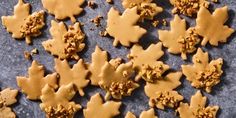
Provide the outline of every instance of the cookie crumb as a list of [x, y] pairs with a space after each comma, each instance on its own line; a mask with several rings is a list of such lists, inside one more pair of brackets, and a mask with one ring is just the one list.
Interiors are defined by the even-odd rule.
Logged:
[[32, 56], [28, 51], [24, 51], [24, 55], [25, 59], [30, 60], [32, 60]]
[[92, 8], [90, 9], [94, 9], [98, 6], [97, 5], [93, 0], [89, 0], [88, 3], [88, 7]]
[[98, 15], [98, 16], [90, 20], [93, 24], [94, 23], [97, 27], [101, 26], [100, 22], [101, 24], [101, 19], [103, 19], [103, 16]]

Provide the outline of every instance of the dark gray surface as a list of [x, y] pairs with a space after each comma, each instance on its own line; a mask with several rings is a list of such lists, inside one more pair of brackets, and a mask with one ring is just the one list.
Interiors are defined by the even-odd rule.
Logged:
[[[38, 60], [43, 66], [44, 64], [49, 73], [53, 71], [53, 57], [43, 49], [41, 42], [47, 40], [52, 36], [48, 33], [50, 26], [50, 20], [55, 18], [52, 16], [47, 14], [47, 25], [43, 31], [43, 35], [33, 40], [33, 45], [29, 46], [23, 41], [16, 41], [11, 38], [11, 34], [7, 32], [1, 24], [0, 27], [0, 88], [10, 87], [18, 89], [15, 78], [19, 75], [28, 75], [27, 70], [31, 63], [31, 62], [24, 59], [23, 52], [26, 50], [30, 51], [34, 48], [39, 48], [39, 55], [33, 56], [33, 59]], [[210, 105], [219, 105], [221, 110], [217, 113], [219, 118], [236, 118], [236, 45], [235, 34], [234, 33], [226, 44], [222, 44], [218, 47], [205, 46], [204, 50], [210, 52], [210, 57], [214, 59], [221, 57], [224, 59], [224, 74], [221, 83], [215, 87], [212, 94], [208, 94], [204, 92], [204, 94], [208, 97]], [[112, 46], [112, 39], [106, 38], [102, 38], [97, 34], [100, 30], [104, 29], [106, 25], [105, 21], [102, 21], [103, 27], [97, 28], [89, 20], [99, 15], [106, 16], [107, 12], [112, 5], [108, 5], [104, 0], [95, 0], [98, 5], [98, 7], [94, 10], [84, 6], [85, 12], [76, 19], [86, 24], [83, 29], [87, 37], [86, 42], [86, 50], [80, 54], [85, 61], [90, 62], [91, 55], [96, 45], [98, 45], [109, 52], [111, 57], [121, 57], [125, 59], [129, 50], [121, 46], [117, 48]], [[142, 85], [139, 89], [135, 91], [133, 97], [126, 97], [122, 100], [123, 104], [121, 109], [122, 113], [119, 117], [123, 117], [126, 112], [129, 111], [133, 112], [138, 116], [142, 110], [146, 110], [149, 108], [148, 103], [148, 99], [145, 95], [143, 89], [144, 82], [139, 83]], [[41, 111], [38, 105], [38, 102], [26, 100], [25, 95], [20, 93], [18, 97], [19, 101], [16, 105], [13, 105], [14, 110], [19, 118], [41, 118], [45, 116]], [[143, 46], [146, 47], [152, 43], [159, 42], [156, 33], [157, 29], [165, 29], [169, 27], [163, 27], [153, 28], [149, 21], [141, 25], [149, 31], [140, 41]], [[230, 20], [226, 23], [236, 30], [236, 21], [235, 16], [236, 4], [236, 0], [222, 0], [221, 4], [212, 4], [216, 7], [228, 5]], [[184, 63], [189, 63], [191, 59], [185, 62], [179, 56], [171, 55], [164, 49], [166, 53], [162, 59], [175, 70], [180, 70], [180, 65]], [[0, 0], [0, 16], [7, 15], [12, 15], [13, 11], [13, 7], [17, 2], [17, 0]], [[190, 86], [189, 82], [183, 77], [181, 86], [178, 90], [185, 98], [188, 102], [190, 98], [195, 92], [197, 90]], [[104, 96], [104, 91], [90, 86], [85, 89], [86, 93], [85, 97], [76, 96], [74, 99], [84, 107], [91, 96], [96, 92], [101, 92]], [[166, 10], [163, 13], [157, 16], [158, 19], [166, 18], [169, 22], [172, 17], [170, 10], [172, 9], [167, 0], [154, 0]], [[163, 111], [156, 109], [156, 114], [161, 118], [176, 118], [174, 110], [168, 109]], [[24, 0], [32, 4], [32, 11], [37, 11], [43, 9], [40, 0]], [[122, 9], [120, 0], [115, 0], [115, 8], [119, 8]], [[190, 25], [194, 25], [194, 20], [188, 19]], [[78, 117], [82, 117], [82, 110], [75, 116]], [[66, 20], [67, 24], [71, 23], [70, 21]], [[95, 30], [91, 32], [90, 27]]]

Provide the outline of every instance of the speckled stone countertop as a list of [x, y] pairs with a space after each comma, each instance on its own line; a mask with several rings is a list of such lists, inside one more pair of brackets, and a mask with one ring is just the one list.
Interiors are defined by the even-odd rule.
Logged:
[[[23, 52], [25, 51], [29, 51], [35, 48], [39, 49], [39, 54], [33, 56], [33, 60], [38, 60], [41, 64], [45, 65], [47, 72], [52, 72], [54, 64], [53, 57], [43, 49], [41, 42], [50, 38], [49, 30], [50, 26], [50, 20], [55, 18], [51, 15], [46, 15], [47, 26], [44, 28], [43, 33], [40, 37], [34, 38], [33, 45], [28, 46], [24, 41], [17, 41], [11, 38], [11, 34], [6, 31], [2, 25], [0, 25], [0, 88], [10, 87], [19, 89], [16, 83], [16, 76], [21, 75], [28, 75], [27, 70], [31, 63], [31, 62], [25, 59]], [[211, 105], [219, 105], [220, 109], [218, 113], [218, 118], [236, 118], [236, 36], [235, 32], [230, 38], [226, 44], [221, 44], [217, 47], [212, 47], [208, 45], [202, 49], [209, 52], [211, 58], [215, 59], [220, 57], [224, 59], [224, 66], [223, 64], [224, 73], [220, 84], [216, 85], [211, 95], [204, 92], [204, 95], [208, 97], [208, 103]], [[84, 4], [85, 11], [81, 15], [77, 17], [77, 20], [84, 23], [83, 30], [87, 37], [85, 42], [86, 44], [86, 49], [81, 53], [81, 57], [87, 62], [90, 62], [91, 54], [94, 50], [95, 46], [98, 45], [109, 52], [111, 58], [117, 57], [121, 57], [127, 61], [126, 55], [130, 50], [121, 46], [117, 48], [112, 46], [113, 39], [98, 36], [99, 31], [104, 30], [106, 25], [105, 20], [102, 20], [102, 27], [96, 27], [89, 20], [99, 15], [106, 17], [109, 8], [113, 6], [121, 11], [123, 11], [120, 0], [115, 0], [115, 5], [110, 5], [105, 2], [105, 0], [94, 0], [98, 4], [97, 9], [93, 10]], [[140, 89], [135, 90], [132, 97], [126, 97], [122, 100], [123, 104], [121, 110], [122, 114], [117, 117], [123, 117], [126, 112], [130, 111], [134, 113], [138, 116], [140, 112], [149, 108], [148, 103], [148, 99], [145, 95], [143, 89], [144, 83], [142, 80]], [[40, 101], [33, 101], [27, 100], [24, 94], [20, 93], [18, 96], [18, 104], [13, 105], [13, 109], [19, 118], [43, 118], [44, 114], [40, 109], [38, 105]], [[163, 27], [153, 28], [150, 22], [146, 22], [140, 25], [147, 29], [148, 33], [141, 39], [140, 44], [145, 47], [146, 47], [152, 43], [158, 42], [157, 29], [166, 29], [170, 27]], [[229, 7], [229, 19], [226, 24], [235, 29], [236, 29], [236, 20], [235, 16], [236, 10], [236, 0], [220, 0], [221, 4], [213, 4], [212, 9], [226, 5]], [[170, 65], [175, 70], [179, 70], [182, 63], [190, 63], [192, 54], [187, 61], [183, 61], [180, 56], [172, 55], [166, 52], [168, 51], [164, 47], [165, 54], [162, 59], [166, 63]], [[76, 96], [74, 100], [78, 103], [85, 107], [88, 100], [89, 100], [90, 96], [98, 92], [105, 94], [103, 90], [90, 86], [85, 89], [86, 94], [84, 97]], [[185, 98], [189, 102], [190, 98], [196, 91], [184, 77], [182, 79], [182, 85], [177, 89]], [[13, 11], [13, 7], [17, 2], [17, 0], [0, 0], [0, 16], [7, 15], [12, 15]], [[172, 7], [168, 2], [168, 0], [154, 0], [158, 5], [162, 6], [165, 10], [164, 12], [157, 16], [157, 19], [161, 19], [166, 18], [169, 22], [173, 17], [170, 12]], [[156, 113], [160, 118], [175, 118], [175, 111], [171, 109], [164, 110], [164, 111], [155, 109]], [[42, 5], [40, 0], [24, 0], [32, 5], [32, 11], [37, 11], [43, 9]], [[195, 24], [194, 20], [185, 17], [191, 27]], [[76, 118], [82, 117], [82, 109], [76, 114]], [[72, 23], [68, 20], [66, 20], [67, 25]], [[90, 30], [92, 28], [95, 30]]]

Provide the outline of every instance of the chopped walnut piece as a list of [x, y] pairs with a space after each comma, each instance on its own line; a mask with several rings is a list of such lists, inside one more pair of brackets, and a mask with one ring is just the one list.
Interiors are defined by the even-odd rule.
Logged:
[[168, 24], [166, 19], [162, 19], [162, 24], [163, 26], [167, 26]]
[[113, 0], [106, 0], [107, 3], [112, 4], [113, 4]]
[[140, 73], [140, 74], [145, 81], [153, 83], [154, 82], [158, 79], [161, 79], [162, 78], [162, 74], [166, 71], [163, 66], [162, 64], [157, 64], [153, 66], [147, 65], [143, 65], [141, 70]]
[[152, 20], [152, 25], [155, 27], [157, 27], [159, 23], [159, 21], [158, 20], [154, 20], [153, 22]]
[[196, 113], [193, 113], [195, 117], [196, 118], [214, 118], [214, 114], [217, 110], [217, 109], [213, 107], [209, 107], [205, 108], [203, 107], [201, 107], [197, 109]]
[[154, 16], [163, 11], [163, 9], [155, 4], [156, 3], [141, 3], [140, 7], [138, 7], [138, 13], [140, 16], [140, 21], [143, 21], [144, 19], [148, 19], [152, 20], [154, 17]]
[[103, 17], [99, 15], [100, 16], [94, 17], [96, 18], [89, 20], [97, 26], [97, 27], [101, 25], [100, 22], [101, 24], [101, 19], [103, 19]]
[[44, 11], [39, 11], [41, 12], [36, 12], [26, 18], [24, 23], [21, 27], [20, 31], [22, 36], [25, 37], [26, 37], [26, 41], [29, 43], [31, 43], [30, 37], [32, 36], [34, 37], [40, 35], [41, 33], [40, 29], [42, 29], [45, 24], [44, 21]]
[[206, 88], [204, 89], [209, 90], [214, 86], [220, 82], [220, 78], [223, 73], [223, 71], [221, 69], [217, 68], [223, 64], [224, 63], [219, 63], [214, 65], [213, 66], [212, 64], [210, 68], [208, 68], [204, 71], [200, 71], [197, 73], [196, 80], [197, 81], [200, 83], [195, 85], [197, 89], [198, 88]]
[[217, 0], [211, 0], [212, 2], [216, 3], [220, 2]]
[[35, 49], [31, 50], [31, 54], [38, 54], [38, 49], [37, 48], [33, 48]]
[[170, 0], [171, 4], [175, 7], [172, 11], [172, 13], [177, 13], [184, 14], [184, 15], [192, 17], [193, 15], [197, 13], [201, 6], [203, 6], [207, 8], [208, 8], [209, 4], [210, 3], [204, 0]]
[[81, 30], [77, 30], [73, 27], [72, 26], [70, 27], [69, 28], [68, 32], [64, 34], [63, 39], [63, 40], [66, 44], [65, 48], [64, 49], [66, 55], [68, 56], [74, 54], [83, 50], [85, 45], [83, 42], [85, 37], [85, 36]]
[[188, 29], [186, 34], [183, 38], [182, 36], [178, 39], [178, 43], [182, 44], [181, 45], [181, 57], [185, 59], [187, 58], [186, 55], [188, 53], [193, 53], [196, 49], [195, 45], [196, 46], [200, 41], [200, 38], [198, 34], [196, 33], [194, 28], [189, 28], [191, 29]]
[[150, 103], [149, 101], [150, 106], [154, 107], [155, 106], [156, 106], [161, 109], [164, 109], [164, 105], [165, 106], [172, 108], [177, 107], [180, 101], [183, 100], [183, 96], [179, 95], [176, 91], [160, 91], [162, 92], [157, 92], [156, 95], [156, 97], [150, 98]]
[[55, 107], [50, 107], [52, 106], [45, 108], [46, 117], [49, 118], [73, 118], [74, 114], [76, 110], [72, 107], [69, 106], [68, 108], [63, 107], [63, 105], [60, 105], [60, 104]]
[[99, 34], [101, 37], [105, 37], [108, 36], [108, 32], [106, 30], [104, 31], [100, 31]]
[[90, 9], [94, 9], [98, 6], [97, 5], [93, 0], [89, 0], [88, 3], [88, 7], [92, 8]]
[[27, 51], [24, 51], [24, 55], [25, 59], [30, 60], [32, 59], [32, 55]]
[[[132, 92], [132, 91], [138, 87], [138, 85], [134, 82], [130, 80], [123, 82], [112, 82], [110, 86], [100, 86], [105, 89], [110, 93], [113, 98], [117, 98], [118, 99], [122, 98], [122, 96], [129, 96]], [[125, 77], [125, 73], [123, 73], [124, 75]]]

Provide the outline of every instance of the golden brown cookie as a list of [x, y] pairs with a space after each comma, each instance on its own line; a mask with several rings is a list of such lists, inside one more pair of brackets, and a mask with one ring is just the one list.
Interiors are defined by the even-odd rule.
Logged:
[[164, 107], [168, 107], [173, 108], [177, 107], [179, 102], [182, 100], [183, 100], [183, 96], [179, 95], [178, 92], [174, 91], [174, 89], [178, 87], [181, 84], [180, 79], [182, 75], [182, 73], [180, 72], [171, 72], [173, 73], [169, 73], [166, 77], [163, 77], [163, 79], [157, 80], [153, 83], [146, 82], [146, 84], [144, 88], [145, 94], [150, 98], [149, 101], [149, 105], [152, 107], [156, 107], [160, 109], [164, 109]]
[[14, 112], [13, 112], [9, 106], [17, 102], [16, 97], [18, 93], [18, 91], [13, 89], [7, 88], [3, 90], [0, 93], [0, 118], [15, 118], [16, 116]]
[[151, 44], [148, 48], [144, 50], [141, 46], [136, 44], [131, 48], [130, 53], [127, 57], [128, 57], [131, 62], [133, 63], [133, 67], [138, 73], [136, 76], [135, 80], [137, 81], [142, 78], [148, 82], [152, 82], [156, 80], [161, 78], [163, 73], [170, 68], [169, 67], [169, 66], [165, 64], [161, 61], [156, 61], [161, 58], [161, 57], [164, 53], [161, 48], [162, 48], [162, 43], [158, 43], [156, 44]]
[[68, 18], [70, 18], [70, 20], [74, 23], [76, 22], [75, 15], [79, 15], [83, 10], [83, 9], [79, 7], [84, 3], [85, 0], [70, 0], [69, 2], [66, 0], [41, 0], [44, 8], [48, 10], [49, 13], [55, 15], [55, 18], [61, 20]]
[[185, 19], [181, 19], [178, 15], [175, 15], [174, 19], [170, 22], [170, 27], [172, 28], [168, 31], [169, 30], [158, 30], [159, 38], [162, 42], [164, 47], [167, 47], [169, 52], [173, 54], [181, 54], [182, 59], [187, 59], [187, 55], [188, 53], [192, 53], [196, 50], [196, 46], [200, 41], [200, 39], [193, 28], [186, 29], [186, 23]]
[[56, 89], [58, 87], [57, 82], [57, 73], [49, 74], [45, 76], [44, 69], [43, 65], [39, 64], [37, 61], [33, 61], [31, 67], [29, 67], [28, 72], [28, 77], [18, 76], [16, 78], [17, 84], [22, 90], [22, 92], [26, 94], [28, 99], [32, 100], [36, 100], [40, 99], [41, 94], [42, 95], [41, 91], [43, 87], [47, 84], [51, 86], [52, 88]]
[[225, 7], [218, 8], [211, 14], [205, 7], [201, 7], [198, 13], [196, 21], [196, 31], [199, 35], [203, 37], [203, 39], [201, 43], [202, 46], [205, 46], [209, 41], [210, 45], [217, 46], [219, 42], [224, 43], [226, 42], [228, 38], [234, 31], [234, 29], [230, 28], [226, 25], [224, 25], [228, 18], [228, 8], [227, 6], [223, 6]]
[[206, 102], [207, 98], [203, 96], [202, 95], [200, 91], [197, 91], [196, 94], [191, 97], [191, 101], [189, 106], [188, 103], [180, 103], [180, 105], [178, 109], [176, 110], [179, 112], [180, 118], [216, 118], [216, 115], [219, 108], [219, 106], [210, 106], [204, 107], [206, 106]]
[[86, 69], [84, 63], [82, 59], [81, 59], [75, 64], [74, 64], [72, 68], [70, 66], [66, 60], [55, 59], [55, 69], [57, 73], [58, 73], [60, 77], [59, 82], [59, 86], [68, 85], [66, 84], [73, 83], [76, 89], [82, 97], [83, 95], [84, 97], [84, 93], [83, 88], [87, 86], [89, 82], [90, 81], [86, 79], [87, 76], [89, 71]]
[[40, 104], [40, 108], [45, 112], [47, 117], [50, 118], [73, 118], [74, 114], [79, 110], [81, 109], [81, 107], [80, 105], [75, 103], [75, 102], [70, 101], [74, 96], [76, 94], [76, 90], [74, 90], [74, 87], [72, 83], [69, 83], [71, 84], [61, 86], [55, 93], [55, 90], [48, 85], [44, 85], [46, 86], [42, 89], [42, 94], [41, 99], [42, 103]]
[[81, 29], [80, 28], [80, 24], [81, 23], [77, 22], [72, 26], [69, 26], [68, 30], [67, 30], [65, 25], [63, 22], [59, 22], [59, 23], [53, 20], [51, 22], [50, 34], [52, 35], [52, 39], [42, 42], [42, 44], [45, 50], [50, 52], [53, 55], [58, 56], [59, 59], [73, 59], [78, 60], [79, 58], [78, 54], [77, 53], [83, 50], [85, 46], [85, 44], [83, 43], [85, 36]]
[[27, 44], [30, 44], [31, 42], [31, 37], [36, 37], [40, 35], [41, 33], [41, 31], [40, 31], [44, 26], [45, 25], [44, 20], [44, 11], [34, 12], [34, 13], [30, 15], [30, 4], [22, 2], [24, 1], [22, 0], [18, 0], [18, 4], [14, 7], [14, 15], [12, 16], [3, 16], [1, 17], [3, 26], [5, 26], [7, 30], [7, 31], [12, 33], [12, 37], [18, 40], [18, 39], [22, 39], [25, 38]]
[[182, 65], [182, 69], [183, 73], [186, 77], [186, 79], [190, 81], [192, 86], [197, 88], [201, 88], [205, 90], [206, 92], [210, 93], [213, 86], [214, 86], [220, 82], [220, 78], [223, 73], [222, 68], [223, 63], [223, 59], [222, 58], [216, 59], [218, 60], [213, 60], [209, 62], [208, 53], [206, 52], [204, 53], [200, 47], [195, 55], [194, 55], [192, 60], [193, 64], [194, 65]]
[[152, 3], [152, 0], [123, 0], [122, 3], [122, 4], [125, 9], [130, 8], [137, 7], [138, 11], [138, 13], [140, 16], [140, 21], [143, 21], [145, 19], [153, 20], [154, 17], [158, 14], [164, 10], [160, 7], [156, 5], [158, 4], [154, 3]]
[[[115, 46], [119, 45], [117, 44], [119, 43], [124, 46], [129, 47], [131, 43], [137, 43], [142, 36], [143, 35], [146, 33], [146, 30], [142, 28], [137, 25], [136, 24], [140, 17], [137, 13], [137, 7], [132, 8], [130, 9], [126, 9], [122, 15], [118, 14], [120, 13], [112, 7], [109, 11], [108, 13], [107, 26], [106, 30], [110, 36], [114, 37], [113, 45]], [[132, 35], [129, 34], [132, 33]]]
[[92, 96], [90, 100], [87, 104], [87, 108], [83, 110], [84, 116], [86, 118], [113, 118], [113, 117], [118, 115], [120, 114], [119, 109], [121, 105], [121, 102], [109, 101], [105, 101], [107, 102], [103, 103], [103, 100], [99, 93], [96, 93], [96, 94]]
[[130, 96], [133, 90], [140, 86], [132, 80], [130, 79], [133, 73], [134, 72], [132, 68], [132, 64], [131, 62], [123, 64], [121, 64], [116, 68], [109, 63], [107, 61], [106, 63], [103, 67], [100, 75], [102, 79], [101, 80], [99, 83], [100, 87], [106, 90], [106, 95], [105, 99], [109, 99], [110, 95], [111, 96], [116, 99], [120, 99], [124, 96]]

